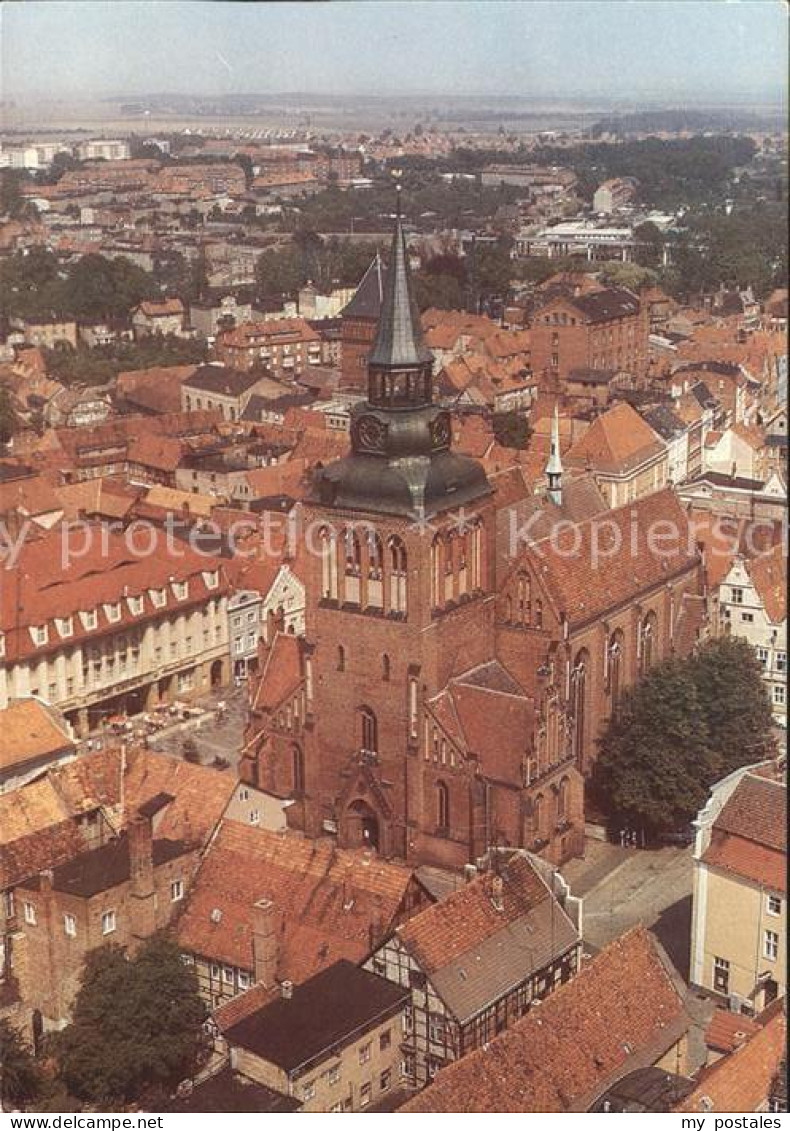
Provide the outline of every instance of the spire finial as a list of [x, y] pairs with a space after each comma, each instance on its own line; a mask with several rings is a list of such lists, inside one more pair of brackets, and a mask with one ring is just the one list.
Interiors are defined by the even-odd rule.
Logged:
[[557, 506], [561, 505], [562, 491], [562, 477], [563, 471], [560, 453], [559, 422], [559, 415], [558, 402], [555, 402], [554, 412], [552, 422], [549, 459], [546, 468], [546, 473], [548, 484], [548, 496]]

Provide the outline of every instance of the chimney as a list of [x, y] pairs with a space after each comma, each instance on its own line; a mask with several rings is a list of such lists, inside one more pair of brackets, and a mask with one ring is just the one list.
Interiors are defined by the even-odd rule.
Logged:
[[128, 824], [127, 834], [130, 869], [130, 908], [132, 916], [132, 936], [139, 940], [147, 938], [154, 933], [156, 926], [154, 901], [153, 834], [151, 818], [137, 811]]
[[492, 889], [491, 902], [495, 911], [500, 912], [504, 912], [503, 889], [503, 878], [499, 875], [492, 876]]
[[281, 997], [286, 1000], [292, 998], [293, 990], [293, 982], [290, 980], [283, 980], [280, 987]]
[[279, 916], [273, 902], [266, 897], [254, 903], [252, 920], [253, 940], [254, 980], [268, 988], [275, 984], [279, 956], [279, 941], [278, 936]]

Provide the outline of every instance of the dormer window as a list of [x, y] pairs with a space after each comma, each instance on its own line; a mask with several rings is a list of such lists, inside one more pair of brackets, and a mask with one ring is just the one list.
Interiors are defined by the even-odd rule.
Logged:
[[5, 634], [2, 632], [0, 632], [0, 658], [4, 657], [6, 649], [5, 642]]
[[61, 637], [66, 638], [73, 635], [73, 617], [68, 617], [66, 618], [56, 618], [56, 625], [58, 632]]
[[174, 594], [177, 600], [183, 600], [187, 598], [189, 590], [188, 583], [187, 581], [175, 581], [172, 586]]
[[119, 621], [121, 617], [121, 607], [119, 602], [109, 603], [104, 605], [105, 614], [108, 620], [113, 623]]
[[212, 590], [217, 588], [219, 583], [219, 576], [218, 571], [209, 571], [203, 573], [204, 582], [207, 588]]
[[130, 613], [135, 616], [139, 616], [143, 613], [144, 603], [142, 596], [136, 596], [128, 598], [127, 602]]
[[48, 644], [48, 626], [42, 626], [40, 627], [34, 627], [30, 630], [34, 645], [38, 647]]
[[155, 608], [160, 608], [164, 607], [167, 601], [167, 595], [166, 591], [163, 587], [162, 589], [155, 589], [149, 590], [149, 595]]
[[80, 611], [79, 616], [83, 627], [86, 631], [95, 630], [97, 627], [97, 614], [96, 610], [88, 610], [86, 611]]

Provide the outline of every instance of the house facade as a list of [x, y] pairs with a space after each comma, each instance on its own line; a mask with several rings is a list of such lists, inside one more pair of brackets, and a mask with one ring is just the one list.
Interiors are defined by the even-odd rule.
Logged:
[[771, 550], [753, 558], [737, 557], [719, 587], [718, 594], [719, 627], [722, 631], [746, 639], [751, 645], [760, 664], [774, 715], [778, 722], [786, 725], [787, 713], [787, 632], [784, 547], [780, 544]]
[[733, 1012], [753, 1015], [786, 993], [787, 916], [786, 857], [787, 792], [782, 767], [767, 763], [735, 771], [713, 787], [709, 800], [695, 821], [694, 876], [691, 939], [691, 983], [719, 996], [723, 1004]]
[[478, 876], [471, 867], [472, 878], [464, 886], [397, 929], [366, 963], [366, 967], [408, 992], [402, 1045], [406, 1081], [412, 1086], [426, 1086], [443, 1066], [485, 1045], [577, 971], [581, 952], [578, 909], [575, 924], [554, 894], [533, 863], [523, 852], [491, 854], [486, 863], [487, 870]]
[[[94, 545], [75, 562], [63, 562], [63, 531], [56, 529], [22, 547], [11, 585], [4, 588], [0, 629], [0, 700], [33, 696], [59, 709], [80, 736], [90, 732], [114, 714], [136, 714], [160, 702], [190, 699], [227, 682], [229, 665], [227, 595], [229, 586], [217, 562], [184, 549], [182, 555], [132, 555], [123, 536], [96, 526], [86, 530]], [[48, 587], [39, 588], [41, 577], [49, 578]]]

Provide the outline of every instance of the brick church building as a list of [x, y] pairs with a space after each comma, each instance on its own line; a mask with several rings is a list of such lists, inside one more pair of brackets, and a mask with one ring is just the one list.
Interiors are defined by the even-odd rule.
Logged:
[[[478, 461], [452, 451], [450, 416], [433, 400], [432, 357], [424, 342], [412, 293], [401, 219], [397, 220], [375, 338], [367, 358], [368, 399], [353, 409], [350, 455], [319, 470], [304, 509], [308, 567], [304, 639], [279, 633], [267, 647], [252, 693], [242, 776], [265, 791], [290, 799], [288, 821], [311, 837], [332, 836], [343, 846], [366, 845], [387, 856], [457, 869], [495, 846], [524, 846], [557, 863], [581, 851], [583, 839], [583, 778], [593, 756], [596, 724], [607, 715], [633, 667], [632, 640], [650, 638], [654, 658], [672, 649], [667, 584], [683, 579], [694, 590], [699, 569], [696, 555], [681, 556], [670, 568], [624, 566], [617, 576], [618, 592], [605, 588], [586, 611], [584, 564], [562, 561], [562, 582], [548, 578], [532, 544], [504, 555], [496, 492]], [[543, 522], [546, 531], [570, 517], [563, 500], [556, 424]], [[581, 570], [583, 596], [573, 587], [572, 569]], [[639, 595], [648, 590], [655, 596], [642, 608]], [[623, 656], [614, 685], [610, 669]], [[606, 649], [597, 638], [608, 632]]]
[[361, 391], [367, 387], [368, 358], [377, 334], [380, 313], [383, 300], [386, 275], [386, 268], [378, 252], [363, 277], [352, 299], [341, 312], [341, 380], [344, 387]]

